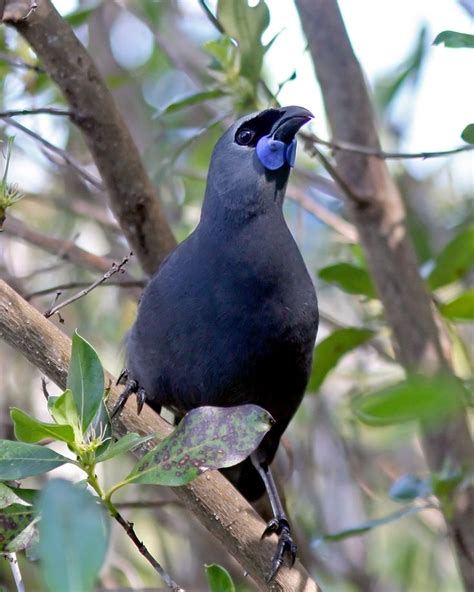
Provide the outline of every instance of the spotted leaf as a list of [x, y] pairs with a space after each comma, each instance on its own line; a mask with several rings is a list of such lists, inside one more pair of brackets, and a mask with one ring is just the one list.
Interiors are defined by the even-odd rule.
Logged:
[[273, 422], [271, 416], [263, 409], [254, 405], [244, 405], [235, 407], [223, 408], [206, 406], [197, 408], [189, 412], [182, 420], [175, 431], [142, 458], [123, 483], [140, 483], [178, 486], [188, 483], [208, 469], [217, 469], [234, 465], [242, 461], [254, 451], [270, 428]]

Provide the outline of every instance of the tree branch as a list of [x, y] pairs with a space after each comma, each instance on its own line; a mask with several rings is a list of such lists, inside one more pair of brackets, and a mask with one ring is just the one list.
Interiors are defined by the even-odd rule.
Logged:
[[[139, 153], [103, 80], [89, 55], [67, 23], [62, 19], [49, 0], [38, 0], [36, 9], [25, 18], [17, 22], [8, 22], [26, 39], [42, 62], [47, 72], [60, 88], [69, 104], [72, 120], [82, 132], [108, 191], [111, 207], [133, 250], [147, 273], [154, 272], [165, 255], [175, 246], [176, 242], [164, 214], [159, 198], [142, 164]], [[6, 9], [13, 1], [7, 0]]]
[[[351, 189], [346, 194], [346, 200], [367, 256], [368, 263], [397, 345], [397, 357], [406, 369], [420, 372], [433, 373], [450, 367], [450, 343], [419, 272], [415, 253], [406, 225], [406, 214], [401, 197], [389, 173], [384, 160], [358, 152], [337, 151], [335, 155], [337, 164], [337, 174]], [[297, 5], [323, 94], [323, 98], [333, 135], [338, 141], [367, 147], [376, 152], [381, 152], [371, 103], [360, 66], [353, 52], [336, 0], [295, 0]], [[453, 419], [447, 419], [437, 431], [424, 430], [424, 450], [431, 469], [438, 470], [448, 461], [470, 468], [474, 468], [474, 449], [465, 415]], [[463, 580], [467, 590], [474, 590], [474, 564], [464, 549], [474, 549], [474, 490], [472, 486], [456, 499], [453, 515], [445, 516], [457, 556]]]
[[[186, 486], [171, 489], [177, 498], [196, 515], [198, 519], [218, 540], [239, 563], [257, 584], [259, 590], [269, 590], [265, 580], [275, 548], [276, 537], [260, 540], [265, 524], [249, 504], [227, 481], [220, 473], [212, 470]], [[0, 337], [21, 353], [61, 388], [65, 388], [70, 357], [71, 341], [39, 312], [25, 301], [4, 282], [0, 280]], [[171, 426], [145, 405], [141, 415], [137, 416], [132, 406], [128, 406], [115, 424], [116, 432], [121, 435], [130, 432], [137, 432], [141, 434], [156, 434], [157, 438], [163, 438], [171, 432]], [[320, 592], [319, 588], [307, 573], [298, 560], [293, 568], [283, 567], [278, 573], [271, 589], [275, 592]], [[120, 392], [112, 385], [107, 402], [108, 408], [112, 409], [116, 403]], [[149, 442], [134, 453], [141, 457], [157, 443]], [[106, 382], [114, 385], [115, 379], [106, 372]]]
[[[86, 268], [94, 272], [106, 273], [112, 266], [114, 261], [106, 257], [95, 255], [79, 247], [71, 240], [55, 238], [45, 234], [27, 225], [23, 222], [13, 216], [9, 215], [4, 224], [4, 232], [9, 235], [19, 238], [48, 252], [66, 261], [69, 261]], [[126, 272], [122, 275], [122, 279], [134, 280], [133, 276]]]
[[63, 161], [81, 177], [87, 181], [97, 189], [103, 192], [104, 188], [101, 181], [89, 173], [84, 167], [79, 164], [64, 150], [52, 144], [40, 135], [19, 123], [7, 116], [2, 116], [0, 113], [0, 118], [7, 124], [15, 128], [28, 135], [44, 146], [48, 150], [60, 156]]

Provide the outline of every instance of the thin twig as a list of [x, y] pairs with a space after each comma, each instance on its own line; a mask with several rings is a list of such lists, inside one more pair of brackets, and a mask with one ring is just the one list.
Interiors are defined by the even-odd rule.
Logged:
[[115, 509], [113, 516], [116, 521], [120, 524], [139, 551], [153, 567], [170, 589], [174, 592], [184, 592], [184, 589], [179, 586], [150, 553], [142, 541], [140, 541], [135, 532], [133, 526], [133, 524], [124, 519], [119, 512]]
[[[468, 144], [452, 149], [437, 151], [424, 151], [415, 153], [403, 152], [390, 152], [372, 148], [372, 147], [336, 140], [329, 141], [321, 139], [317, 135], [301, 132], [301, 136], [307, 141], [317, 144], [323, 145], [332, 149], [362, 154], [375, 157], [386, 160], [391, 159], [426, 159], [449, 156], [463, 152], [474, 150], [474, 146]], [[210, 8], [205, 0], [199, 0], [200, 5], [204, 11], [208, 19], [218, 32], [222, 34], [226, 34], [225, 29]], [[269, 98], [278, 108], [280, 105], [277, 96], [281, 89], [281, 85], [275, 95], [262, 78], [258, 81]], [[286, 80], [282, 84], [286, 84]]]
[[313, 145], [310, 149], [312, 150], [313, 156], [317, 156], [323, 165], [326, 170], [331, 176], [335, 182], [339, 185], [342, 191], [353, 201], [360, 204], [364, 204], [366, 201], [363, 197], [356, 194], [352, 188], [341, 175], [321, 151]]
[[41, 108], [0, 111], [0, 118], [5, 118], [9, 117], [33, 115], [44, 114], [61, 116], [65, 116], [69, 117], [72, 113], [70, 111], [58, 108], [48, 107], [43, 107]]
[[[32, 292], [24, 296], [25, 300], [29, 301], [34, 298], [47, 295], [53, 292], [81, 288], [85, 288], [90, 286], [90, 282], [68, 282], [70, 283], [61, 284]], [[107, 282], [106, 286], [115, 286], [123, 288], [143, 288], [146, 283], [145, 279], [141, 280], [139, 279], [135, 280], [121, 279], [113, 280]], [[95, 287], [99, 287], [103, 284], [99, 284]]]
[[5, 557], [9, 563], [16, 586], [17, 592], [25, 592], [25, 589], [21, 573], [18, 564], [16, 553], [5, 553]]
[[[390, 363], [396, 363], [395, 358], [391, 356], [382, 344], [378, 338], [373, 338], [368, 341], [366, 345], [371, 347], [373, 350], [379, 354], [381, 358]], [[319, 309], [319, 316], [321, 320], [334, 329], [340, 329], [349, 328], [349, 326], [337, 320], [331, 315]]]
[[390, 152], [348, 142], [334, 140], [330, 141], [324, 140], [313, 134], [308, 134], [302, 133], [302, 135], [307, 141], [328, 147], [334, 150], [338, 150], [372, 156], [385, 160], [390, 159], [426, 159], [449, 156], [463, 152], [474, 150], [474, 145], [466, 144], [453, 149], [436, 151], [425, 151], [413, 153], [407, 152]]
[[208, 5], [206, 1], [207, 0], [199, 0], [199, 4], [203, 9], [207, 17], [211, 23], [217, 30], [219, 32], [222, 34], [226, 33], [224, 28], [221, 24]]
[[[44, 314], [46, 318], [50, 317], [59, 312], [58, 311], [88, 294], [98, 286], [106, 281], [113, 275], [119, 272], [123, 272], [123, 268], [128, 262], [133, 253], [128, 254], [130, 255], [125, 256], [119, 264], [113, 263], [111, 268], [100, 278], [84, 289], [55, 306], [51, 306]], [[59, 291], [58, 295], [62, 293]]]
[[27, 128], [9, 117], [0, 115], [0, 118], [8, 124], [14, 127], [38, 141], [49, 150], [57, 154], [75, 171], [82, 177], [99, 190], [104, 192], [104, 187], [101, 181], [92, 175], [80, 165], [62, 149], [50, 143], [40, 135]]
[[310, 213], [318, 219], [334, 229], [352, 244], [358, 242], [358, 235], [357, 231], [353, 225], [314, 201], [305, 191], [291, 184], [287, 193], [287, 197], [299, 204], [302, 208]]
[[36, 65], [25, 62], [17, 57], [13, 57], [8, 54], [4, 52], [0, 52], [0, 61], [5, 62], [14, 67], [19, 68], [25, 69], [32, 70], [39, 74], [44, 74], [45, 70], [41, 67]]

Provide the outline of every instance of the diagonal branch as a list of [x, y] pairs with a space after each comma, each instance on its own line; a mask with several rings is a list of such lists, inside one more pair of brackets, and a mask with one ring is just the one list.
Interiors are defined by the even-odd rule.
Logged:
[[[220, 542], [257, 584], [259, 590], [269, 590], [265, 578], [274, 552], [275, 538], [260, 540], [265, 525], [254, 510], [220, 473], [212, 471], [185, 486], [172, 488], [177, 497]], [[39, 312], [25, 301], [4, 282], [0, 280], [0, 337], [17, 350], [60, 387], [65, 389], [70, 356], [71, 341]], [[121, 435], [130, 432], [137, 432], [143, 435], [155, 434], [159, 440], [169, 434], [172, 427], [146, 405], [139, 418], [131, 406], [126, 408], [116, 423], [116, 432]], [[282, 568], [272, 583], [272, 591], [277, 592], [320, 592], [319, 588], [298, 560], [292, 569]], [[119, 392], [117, 388], [111, 386], [107, 404], [110, 410], [117, 402]], [[135, 452], [140, 458], [157, 443], [151, 441]], [[114, 378], [107, 372], [106, 383], [115, 384]]]
[[[60, 88], [69, 106], [72, 120], [81, 130], [108, 192], [111, 207], [133, 250], [147, 273], [154, 272], [165, 255], [175, 246], [176, 242], [166, 218], [159, 198], [146, 172], [137, 149], [105, 83], [89, 55], [70, 27], [58, 13], [50, 0], [38, 0], [36, 9], [28, 14], [21, 20], [7, 22], [25, 38], [42, 62], [47, 72]], [[5, 15], [9, 6], [15, 4], [15, 0], [6, 0]]]
[[[347, 204], [363, 245], [372, 274], [397, 346], [397, 358], [407, 370], [430, 373], [451, 367], [451, 349], [448, 337], [432, 303], [429, 293], [419, 273], [415, 252], [406, 225], [406, 213], [399, 191], [390, 176], [385, 161], [377, 156], [345, 151], [336, 151], [337, 175], [349, 188], [344, 187]], [[333, 134], [339, 141], [367, 147], [376, 152], [381, 151], [371, 102], [360, 66], [353, 52], [336, 0], [295, 0], [301, 19], [323, 94], [324, 103]], [[472, 469], [474, 465], [474, 449], [465, 415], [447, 420], [437, 432], [424, 429], [424, 452], [432, 470], [439, 470], [445, 462], [453, 462]], [[455, 502], [453, 511], [445, 517], [459, 564], [462, 577], [467, 590], [474, 590], [474, 565], [466, 549], [474, 549], [474, 489], [471, 485]]]
[[[72, 240], [56, 238], [43, 233], [29, 226], [14, 216], [9, 215], [4, 224], [4, 232], [9, 235], [18, 238], [66, 261], [68, 261], [84, 267], [94, 272], [106, 273], [113, 266], [113, 260], [106, 257], [96, 255], [85, 250], [77, 246]], [[134, 278], [126, 271], [121, 277], [125, 280], [133, 280]]]

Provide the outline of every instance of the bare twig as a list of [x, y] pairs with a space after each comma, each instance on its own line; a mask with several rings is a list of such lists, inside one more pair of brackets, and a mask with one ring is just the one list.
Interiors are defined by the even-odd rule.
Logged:
[[358, 242], [358, 235], [357, 231], [353, 225], [319, 204], [307, 194], [307, 192], [294, 185], [290, 185], [286, 196], [300, 205], [304, 209], [335, 230], [349, 242], [354, 243]]
[[[109, 270], [100, 278], [84, 289], [57, 305], [53, 304], [44, 314], [46, 318], [50, 317], [59, 312], [58, 311], [74, 302], [87, 295], [97, 287], [107, 281], [110, 277], [119, 272], [123, 273], [123, 268], [128, 262], [133, 253], [131, 253], [127, 256], [125, 256], [119, 264], [113, 263]], [[61, 295], [61, 292], [57, 293]]]
[[117, 233], [122, 233], [120, 226], [108, 214], [105, 204], [104, 205], [83, 199], [75, 195], [69, 198], [54, 196], [47, 196], [35, 194], [26, 194], [23, 199], [26, 201], [30, 201], [42, 206], [58, 208], [65, 211], [69, 212], [96, 222], [105, 229]]
[[[396, 363], [395, 358], [387, 352], [386, 348], [385, 348], [377, 337], [376, 337], [369, 340], [366, 345], [371, 347], [373, 350], [379, 354], [381, 358], [390, 363]], [[334, 329], [339, 329], [348, 328], [349, 326], [337, 320], [331, 315], [320, 309], [319, 310], [319, 316], [321, 320]]]
[[225, 31], [223, 27], [206, 2], [206, 0], [199, 0], [199, 3], [203, 9], [207, 17], [211, 23], [221, 34], [225, 34]]
[[41, 67], [33, 64], [28, 63], [15, 56], [11, 56], [7, 53], [3, 52], [0, 52], [0, 60], [7, 63], [12, 66], [17, 68], [26, 69], [34, 71], [39, 74], [44, 74], [45, 70]]
[[21, 573], [18, 564], [16, 553], [6, 553], [5, 556], [10, 565], [10, 567], [16, 586], [17, 592], [25, 592], [25, 589]]
[[44, 114], [60, 116], [70, 116], [70, 111], [58, 108], [46, 107], [42, 107], [42, 108], [14, 110], [0, 111], [0, 118], [6, 118], [18, 116], [27, 116], [31, 115]]
[[184, 592], [184, 589], [179, 586], [152, 555], [142, 541], [137, 536], [133, 528], [133, 524], [123, 518], [119, 512], [114, 508], [113, 515], [114, 519], [120, 524], [127, 534], [138, 550], [153, 567], [169, 588], [175, 592]]
[[[90, 282], [68, 282], [70, 283], [65, 283], [32, 292], [28, 294], [24, 295], [25, 300], [29, 301], [35, 298], [50, 294], [54, 292], [82, 288], [86, 288], [90, 286]], [[143, 288], [146, 284], [146, 280], [134, 280], [120, 279], [114, 280], [108, 280], [106, 286], [114, 286], [122, 288]], [[105, 284], [99, 284], [94, 287], [100, 287]]]
[[52, 144], [40, 135], [7, 116], [0, 116], [0, 118], [9, 125], [19, 130], [28, 135], [40, 143], [49, 150], [60, 156], [65, 163], [73, 170], [92, 185], [102, 192], [104, 187], [101, 181], [92, 175], [79, 164], [64, 150]]
[[453, 149], [442, 150], [438, 151], [425, 151], [412, 153], [410, 152], [393, 152], [381, 150], [358, 144], [335, 140], [328, 141], [320, 138], [314, 134], [310, 134], [302, 133], [301, 135], [310, 142], [328, 147], [334, 150], [338, 150], [371, 156], [386, 160], [391, 159], [428, 159], [449, 156], [468, 151], [474, 150], [474, 145], [466, 144]]

